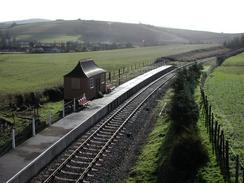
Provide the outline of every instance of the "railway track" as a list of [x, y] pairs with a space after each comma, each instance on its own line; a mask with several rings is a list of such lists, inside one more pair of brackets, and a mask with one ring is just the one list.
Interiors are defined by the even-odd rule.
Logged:
[[[88, 180], [92, 177], [94, 177], [99, 168], [103, 163], [103, 157], [108, 155], [112, 152], [111, 148], [126, 132], [126, 124], [130, 123], [130, 119], [138, 112], [141, 107], [159, 88], [165, 84], [175, 76], [177, 69], [176, 69], [164, 75], [159, 78], [141, 90], [118, 107], [110, 114], [105, 118], [99, 122], [90, 130], [83, 136], [75, 142], [76, 143], [67, 149], [64, 153], [53, 168], [49, 168], [42, 177], [46, 178], [39, 181], [42, 182], [47, 183], [52, 182], [89, 182]], [[190, 66], [192, 64], [188, 64], [181, 67]]]
[[163, 85], [167, 83], [171, 79], [175, 76], [175, 72], [169, 72], [152, 83], [130, 98], [123, 104], [113, 111], [113, 113], [108, 117], [97, 125], [87, 134], [79, 139], [77, 141], [73, 147], [69, 149], [70, 154], [65, 154], [59, 161], [58, 166], [53, 169], [49, 170], [50, 174], [42, 176], [46, 179], [40, 181], [45, 183], [52, 182], [88, 182], [87, 178], [94, 176], [95, 172], [97, 171], [97, 167], [102, 166], [103, 157], [110, 153], [110, 148], [119, 140], [121, 136], [125, 134], [126, 130], [126, 124], [130, 122], [130, 120], [140, 108], [150, 97], [156, 91]]

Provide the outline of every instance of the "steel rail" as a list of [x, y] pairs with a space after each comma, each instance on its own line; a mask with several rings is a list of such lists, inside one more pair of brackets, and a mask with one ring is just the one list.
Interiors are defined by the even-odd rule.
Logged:
[[[145, 91], [153, 85], [157, 83], [159, 80], [164, 79], [171, 74], [174, 73], [171, 77], [167, 79], [164, 83], [158, 86], [140, 103], [126, 119], [122, 124], [110, 138], [95, 157], [94, 158], [83, 172], [76, 182], [78, 182], [84, 178], [86, 174], [87, 174], [94, 164], [99, 158], [104, 151], [119, 132], [126, 123], [142, 105], [147, 101], [150, 96], [167, 82], [174, 77], [175, 77], [176, 73], [179, 69], [193, 65], [195, 63], [190, 63], [179, 67], [171, 71], [170, 71], [157, 79], [142, 89], [127, 101], [119, 108], [118, 108], [116, 112], [111, 116], [100, 126], [80, 145], [56, 168], [45, 180], [44, 183], [50, 182], [61, 169], [70, 162], [70, 161], [82, 148], [88, 142], [107, 124], [119, 113]], [[204, 60], [200, 62], [198, 63], [207, 62], [210, 60]]]

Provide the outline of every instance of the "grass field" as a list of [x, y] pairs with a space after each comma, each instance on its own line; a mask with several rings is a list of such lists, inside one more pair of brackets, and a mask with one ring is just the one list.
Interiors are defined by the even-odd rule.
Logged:
[[207, 80], [205, 85], [207, 94], [211, 103], [213, 107], [214, 112], [217, 116], [218, 121], [221, 123], [224, 130], [231, 143], [230, 143], [233, 148], [235, 152], [240, 153], [243, 161], [244, 159], [244, 99], [244, 53], [235, 56], [230, 58], [225, 61], [223, 65], [216, 69], [210, 76]]
[[70, 71], [73, 67], [77, 64], [78, 60], [86, 58], [91, 58], [95, 60], [98, 65], [110, 71], [121, 67], [138, 63], [146, 61], [151, 61], [157, 57], [162, 56], [184, 52], [196, 49], [209, 47], [212, 45], [190, 45], [175, 45], [165, 46], [149, 47], [104, 51], [73, 53], [45, 54], [4, 54], [0, 55], [0, 95], [9, 94], [20, 93], [24, 92], [41, 90], [41, 89], [54, 86], [62, 83], [63, 79], [63, 75]]

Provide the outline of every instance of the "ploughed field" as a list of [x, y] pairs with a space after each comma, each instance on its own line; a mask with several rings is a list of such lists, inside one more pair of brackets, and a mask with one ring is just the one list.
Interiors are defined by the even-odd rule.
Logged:
[[55, 86], [56, 85], [60, 85], [63, 81], [63, 75], [70, 71], [80, 59], [89, 58], [94, 59], [97, 64], [109, 71], [116, 70], [119, 68], [140, 63], [152, 61], [158, 57], [181, 53], [193, 50], [211, 47], [216, 45], [200, 44], [190, 44], [188, 45], [170, 45], [164, 46], [148, 47], [125, 49], [106, 51], [100, 51], [76, 53], [41, 54], [0, 54], [0, 95], [23, 93], [32, 91], [36, 91]]
[[224, 129], [225, 133], [230, 140], [230, 144], [236, 153], [240, 154], [243, 162], [244, 158], [244, 53], [228, 58], [224, 63], [213, 72], [207, 80], [205, 85], [206, 89], [207, 95], [211, 104], [212, 104], [213, 110], [216, 115], [218, 120]]

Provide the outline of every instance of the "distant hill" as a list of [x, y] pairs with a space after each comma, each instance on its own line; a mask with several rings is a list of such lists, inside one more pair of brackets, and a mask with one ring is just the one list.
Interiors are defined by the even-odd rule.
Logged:
[[0, 29], [8, 30], [10, 32], [15, 35], [16, 39], [26, 41], [35, 40], [43, 42], [53, 42], [76, 41], [98, 43], [112, 43], [117, 42], [126, 43], [128, 42], [134, 45], [152, 45], [174, 43], [222, 43], [226, 40], [232, 39], [234, 37], [238, 34], [229, 34], [217, 33], [202, 31], [198, 31], [178, 29], [166, 28], [142, 24], [136, 24], [112, 22], [101, 21], [85, 20], [59, 20], [53, 21], [38, 19], [33, 20], [17, 21], [15, 24], [6, 28], [6, 23], [0, 25]]
[[27, 24], [32, 23], [43, 22], [47, 22], [52, 20], [44, 19], [27, 19], [25, 20], [20, 20], [12, 21], [0, 22], [0, 28], [9, 28], [9, 26], [11, 26], [13, 24], [18, 24], [16, 25], [21, 24]]

